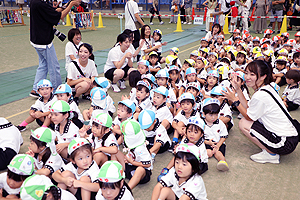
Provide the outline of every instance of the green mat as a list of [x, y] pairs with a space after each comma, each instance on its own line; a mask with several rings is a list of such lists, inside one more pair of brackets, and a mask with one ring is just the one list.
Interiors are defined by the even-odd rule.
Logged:
[[[0, 105], [6, 104], [23, 98], [28, 97], [29, 93], [32, 89], [33, 84], [36, 72], [37, 66], [34, 66], [21, 69], [3, 73], [0, 74], [0, 82], [1, 86], [0, 93]], [[167, 45], [163, 47], [163, 52], [167, 52], [170, 48], [175, 47], [179, 47], [200, 40], [200, 38], [204, 37], [205, 33], [200, 31], [203, 27], [202, 26], [198, 26], [186, 30], [180, 33], [174, 33], [168, 34], [163, 36], [163, 40], [167, 42]], [[95, 60], [96, 65], [97, 63], [98, 69], [98, 74], [103, 73], [103, 69], [107, 58], [108, 53], [110, 49], [103, 50], [94, 52]], [[61, 68], [61, 73], [62, 81], [64, 82], [66, 76], [65, 65], [65, 59], [59, 60]]]

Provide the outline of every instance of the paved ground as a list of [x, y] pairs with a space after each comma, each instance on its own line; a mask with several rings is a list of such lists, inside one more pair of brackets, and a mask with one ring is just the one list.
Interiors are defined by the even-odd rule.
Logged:
[[[299, 146], [292, 154], [285, 156], [281, 156], [281, 164], [259, 164], [252, 162], [249, 158], [250, 155], [259, 152], [259, 149], [245, 138], [238, 129], [238, 120], [235, 113], [234, 118], [235, 125], [229, 134], [229, 137], [226, 142], [227, 146], [226, 156], [230, 169], [229, 171], [224, 173], [217, 171], [216, 167], [217, 161], [213, 158], [209, 160], [209, 169], [203, 176], [209, 199], [271, 199], [275, 200], [288, 199], [300, 199], [299, 185], [300, 181], [300, 151]], [[30, 93], [30, 81], [33, 82], [33, 77], [29, 77], [33, 72], [27, 73], [28, 70], [34, 66], [38, 65], [38, 58], [36, 53], [29, 43], [29, 21], [25, 15], [25, 21], [28, 26], [7, 26], [0, 29], [0, 50], [1, 54], [0, 59], [0, 102], [4, 102], [6, 98], [4, 95], [15, 90], [16, 95], [21, 92]], [[106, 28], [95, 31], [82, 31], [83, 41], [90, 43], [94, 46], [95, 51], [105, 50], [112, 47], [116, 40], [116, 36], [120, 31], [119, 20], [111, 18], [103, 18], [103, 22]], [[14, 101], [0, 106], [0, 116], [5, 117], [13, 123], [18, 124], [24, 120], [28, 115], [28, 109], [36, 100], [30, 97], [18, 100], [16, 96]], [[167, 152], [157, 156], [151, 180], [149, 183], [142, 185], [136, 187], [133, 191], [135, 199], [144, 200], [150, 199], [152, 190], [156, 183], [156, 178], [162, 168], [167, 165], [171, 158], [171, 154]], [[200, 42], [191, 42], [187, 44], [180, 42], [180, 60], [186, 59], [192, 50], [196, 49]], [[24, 139], [24, 143], [20, 152], [24, 153], [27, 149], [29, 142], [30, 129], [36, 129], [38, 126], [34, 123], [27, 126], [28, 130], [22, 133]], [[163, 32], [163, 39], [168, 38], [167, 34], [172, 33], [177, 26], [166, 24], [162, 26], [156, 25], [152, 26], [152, 31], [159, 27]], [[56, 39], [54, 43], [59, 61], [64, 58], [64, 47], [66, 42], [63, 43]], [[119, 101], [121, 94], [129, 94], [130, 88], [128, 87], [119, 94], [109, 91], [109, 93], [116, 102]], [[89, 107], [89, 102], [80, 100], [80, 110], [85, 109]], [[65, 33], [69, 30], [69, 27], [58, 26], [59, 30]], [[29, 88], [24, 91], [18, 91], [16, 90], [26, 84]], [[299, 111], [295, 111], [291, 114], [298, 119], [300, 119]], [[9, 80], [4, 79], [6, 73], [13, 74]], [[28, 80], [21, 79], [20, 77], [28, 73]], [[194, 26], [183, 25], [183, 30]], [[199, 40], [204, 33], [199, 32]], [[13, 83], [17, 83], [13, 88], [9, 88]], [[103, 68], [103, 64], [101, 64], [99, 69]], [[157, 19], [153, 22], [158, 24]], [[60, 69], [63, 73], [64, 68]], [[289, 33], [293, 35], [294, 31]], [[176, 38], [174, 42], [178, 41]]]

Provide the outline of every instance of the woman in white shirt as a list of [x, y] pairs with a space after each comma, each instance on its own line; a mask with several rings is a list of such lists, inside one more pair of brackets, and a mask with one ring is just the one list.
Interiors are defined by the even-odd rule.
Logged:
[[130, 45], [130, 36], [126, 34], [120, 34], [117, 38], [117, 42], [120, 45], [116, 45], [109, 51], [106, 63], [104, 67], [104, 73], [106, 78], [110, 80], [111, 80], [111, 86], [114, 92], [120, 92], [120, 90], [118, 86], [117, 87], [117, 82], [119, 82], [121, 90], [126, 88], [125, 84], [125, 80], [133, 69], [133, 64], [132, 59], [131, 59], [133, 55], [131, 50], [129, 49]]
[[66, 44], [65, 49], [65, 55], [66, 61], [65, 68], [67, 72], [68, 70], [68, 66], [71, 62], [71, 61], [79, 58], [78, 54], [79, 48], [79, 46], [83, 43], [81, 40], [81, 33], [79, 29], [73, 28], [68, 32], [68, 38], [69, 42]]
[[270, 84], [273, 80], [271, 67], [263, 61], [259, 60], [255, 60], [248, 64], [245, 70], [245, 80], [248, 87], [252, 87], [255, 92], [248, 103], [242, 92], [240, 85], [238, 84], [236, 75], [232, 75], [233, 80], [232, 84], [238, 95], [236, 98], [235, 93], [236, 92], [228, 90], [227, 92], [223, 92], [226, 98], [232, 101], [233, 103], [244, 117], [239, 124], [241, 131], [255, 144], [263, 151], [249, 157], [254, 161], [260, 163], [279, 163], [280, 155], [288, 154], [294, 151], [298, 143], [298, 134], [295, 128], [279, 106], [268, 92], [272, 94], [282, 106], [285, 110], [286, 108], [280, 97], [273, 87]]
[[149, 53], [153, 51], [157, 51], [158, 48], [162, 47], [162, 44], [153, 46], [154, 42], [155, 42], [153, 38], [151, 38], [151, 29], [149, 25], [144, 25], [141, 29], [141, 36], [140, 40], [141, 52], [141, 59], [148, 60], [148, 58], [146, 57]]

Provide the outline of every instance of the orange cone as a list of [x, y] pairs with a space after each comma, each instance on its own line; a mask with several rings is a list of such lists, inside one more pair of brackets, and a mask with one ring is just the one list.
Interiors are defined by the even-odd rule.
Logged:
[[205, 10], [204, 17], [203, 21], [206, 21], [207, 15], [207, 7], [205, 7]]
[[192, 11], [192, 20], [194, 20], [195, 11], [193, 6]]
[[253, 9], [250, 19], [250, 20], [252, 23], [255, 19], [253, 17], [255, 10], [256, 9]]

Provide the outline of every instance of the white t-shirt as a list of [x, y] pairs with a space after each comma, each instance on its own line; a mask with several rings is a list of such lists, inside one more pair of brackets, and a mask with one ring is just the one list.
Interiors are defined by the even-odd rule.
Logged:
[[[116, 138], [114, 134], [111, 133], [113, 132], [107, 132], [109, 133], [104, 134], [102, 138], [99, 139], [98, 137], [93, 137], [93, 134], [90, 134], [88, 138], [88, 139], [92, 145], [93, 148], [96, 149], [100, 147], [104, 147], [117, 146], [118, 148], [118, 144]], [[104, 146], [103, 144], [102, 146], [103, 138], [107, 134], [108, 134], [108, 135], [104, 142]]]
[[[183, 110], [177, 114], [174, 118], [173, 121], [175, 121], [177, 123], [180, 121], [184, 123], [186, 126], [188, 122], [188, 119], [190, 118], [186, 118], [186, 117]], [[198, 112], [195, 110], [193, 110], [190, 116], [191, 117], [193, 116], [200, 117], [199, 112]]]
[[133, 102], [134, 102], [136, 106], [140, 109], [140, 111], [147, 109], [151, 109], [151, 111], [153, 106], [152, 104], [149, 96], [147, 97], [139, 103], [139, 102], [136, 97]]
[[59, 131], [60, 127], [60, 124], [55, 125], [54, 131], [55, 129], [56, 136], [58, 140], [58, 144], [63, 143], [70, 143], [71, 141], [79, 136], [79, 129], [72, 121], [68, 120], [65, 126], [62, 135]]
[[213, 124], [214, 125], [210, 126], [206, 124], [204, 130], [204, 137], [206, 140], [210, 140], [211, 139], [215, 142], [220, 142], [218, 141], [222, 138], [227, 138], [228, 136], [228, 134], [227, 129], [225, 125], [222, 121], [222, 120], [217, 119]]
[[138, 4], [133, 0], [130, 0], [126, 3], [125, 8], [125, 29], [129, 29], [133, 31], [137, 30], [134, 22], [137, 21], [134, 14], [138, 13], [140, 12], [138, 8]]
[[75, 196], [71, 193], [68, 191], [61, 189], [60, 188], [61, 192], [61, 198], [59, 199], [64, 200], [62, 199], [71, 200], [77, 200]]
[[173, 121], [173, 116], [169, 109], [164, 102], [162, 105], [161, 105], [157, 108], [156, 109], [153, 105], [153, 111], [155, 111], [155, 115], [157, 119], [158, 118], [161, 123], [164, 119], [167, 119], [171, 124]]
[[[155, 42], [153, 38], [145, 38], [145, 41], [142, 47], [140, 53], [141, 51], [141, 59], [143, 59], [143, 56], [148, 54], [149, 53], [145, 53], [144, 50], [149, 49], [152, 47]], [[141, 46], [141, 39], [139, 43]]]
[[[106, 73], [109, 69], [116, 68], [116, 67], [113, 62], [118, 61], [119, 61], [124, 57], [127, 52], [131, 52], [132, 51], [128, 48], [125, 52], [122, 52], [120, 47], [119, 45], [115, 47], [114, 47], [109, 51], [106, 63], [104, 67], [104, 73]], [[120, 67], [123, 68], [128, 64], [128, 60], [126, 57], [124, 64]]]
[[273, 95], [280, 103], [285, 110], [286, 108], [277, 92], [270, 85], [266, 85], [256, 92], [254, 93], [252, 97], [248, 103], [247, 115], [254, 121], [258, 120], [259, 122], [263, 124], [266, 129], [274, 133], [278, 136], [297, 136], [298, 134], [295, 128], [290, 121], [285, 115], [278, 105], [270, 95], [266, 92], [261, 90], [261, 89], [265, 89], [271, 92]]
[[7, 181], [7, 172], [4, 172], [0, 174], [0, 189], [2, 189], [6, 191], [10, 196], [10, 194], [12, 195], [16, 195], [20, 194], [20, 188], [13, 189], [8, 186]]
[[55, 155], [55, 156], [51, 154], [49, 158], [48, 159], [44, 165], [43, 160], [39, 161], [35, 158], [34, 157], [35, 163], [35, 164], [38, 170], [43, 168], [44, 167], [50, 170], [50, 175], [59, 169], [63, 166], [64, 166], [64, 163], [60, 155], [58, 154]]
[[300, 93], [299, 86], [297, 83], [297, 85], [290, 87], [290, 85], [287, 86], [284, 91], [282, 95], [282, 98], [286, 98], [289, 101], [294, 102], [292, 103], [300, 105]]
[[[156, 142], [160, 142], [162, 145], [162, 146], [166, 144], [168, 142], [171, 146], [171, 141], [168, 135], [165, 127], [161, 124], [159, 120], [158, 120], [155, 125], [153, 129], [154, 130], [149, 131], [145, 130], [143, 130], [145, 134], [146, 137], [156, 137], [155, 140]], [[152, 143], [151, 145], [153, 145]]]
[[78, 119], [83, 122], [84, 121], [83, 116], [81, 112], [76, 103], [72, 100], [68, 102], [70, 107], [70, 111], [76, 112], [78, 115]]
[[205, 200], [207, 200], [207, 195], [203, 179], [202, 178], [199, 174], [196, 174], [188, 179], [188, 180], [184, 182], [180, 185], [176, 175], [176, 172], [174, 167], [172, 167], [166, 175], [162, 177], [161, 181], [159, 182], [165, 187], [170, 187], [175, 194], [179, 199], [183, 194], [187, 195], [190, 199]]
[[23, 140], [22, 136], [20, 132], [14, 125], [3, 118], [1, 118], [1, 121], [5, 122], [4, 123], [0, 125], [7, 125], [7, 127], [2, 127], [0, 130], [0, 148], [10, 148], [16, 152], [17, 153], [19, 153], [20, 147], [22, 143], [23, 145]]
[[219, 4], [221, 4], [221, 11], [226, 12], [230, 11], [230, 7], [226, 7], [226, 2], [229, 4], [231, 0], [219, 0]]
[[72, 61], [70, 57], [70, 55], [72, 55], [77, 59], [79, 59], [79, 57], [78, 53], [79, 47], [83, 42], [80, 41], [78, 45], [75, 44], [69, 41], [66, 45], [65, 50], [65, 56], [66, 60], [65, 67], [66, 71], [68, 71], [68, 66], [71, 62]]
[[[134, 200], [134, 199], [131, 192], [129, 190], [124, 184], [120, 191], [118, 195], [115, 199], [122, 200]], [[98, 200], [106, 200], [102, 195], [102, 191], [100, 188], [99, 191], [98, 191], [95, 199]]]
[[[86, 78], [94, 77], [98, 76], [98, 74], [95, 64], [96, 63], [92, 60], [88, 59], [88, 63], [86, 67], [82, 67], [80, 64], [78, 59], [75, 60], [82, 71]], [[76, 80], [82, 78], [84, 78], [77, 69], [74, 63], [71, 62], [68, 67], [68, 71], [67, 78], [69, 79]]]
[[57, 102], [57, 98], [56, 95], [51, 94], [51, 95], [47, 102], [45, 103], [44, 104], [44, 99], [45, 98], [41, 97], [40, 98], [36, 100], [35, 104], [32, 105], [30, 109], [36, 111], [46, 112], [50, 111], [50, 109], [52, 105], [56, 100]]
[[[147, 168], [144, 169], [152, 170], [153, 168], [153, 166], [150, 153], [149, 152], [147, 149], [146, 145], [145, 143], [141, 145], [135, 148], [134, 147], [133, 153], [135, 157], [135, 159], [133, 159], [137, 162], [141, 162], [144, 165], [151, 164], [151, 166]], [[133, 164], [129, 163], [127, 164], [131, 165]]]

